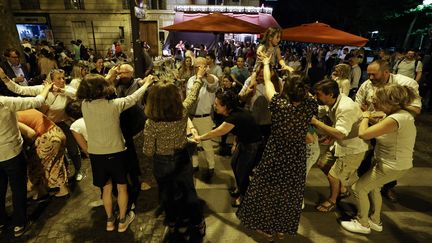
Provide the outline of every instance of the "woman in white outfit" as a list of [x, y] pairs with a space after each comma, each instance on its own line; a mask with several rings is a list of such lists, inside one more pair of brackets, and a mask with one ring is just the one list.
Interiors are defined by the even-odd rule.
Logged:
[[[405, 109], [418, 96], [412, 88], [395, 84], [391, 84], [380, 88], [376, 91], [373, 103], [376, 110], [384, 112], [386, 117], [374, 125], [369, 127], [370, 111], [365, 111], [359, 129], [359, 137], [363, 139], [368, 140], [375, 138], [377, 143], [374, 150], [373, 167], [357, 181], [352, 187], [358, 206], [358, 210], [357, 217], [350, 221], [342, 221], [341, 224], [343, 228], [351, 232], [367, 234], [372, 230], [379, 231], [383, 230], [380, 214], [381, 214], [382, 200], [380, 190], [383, 185], [391, 181], [396, 180], [403, 176], [413, 165], [413, 151], [416, 135], [416, 129], [413, 115]], [[374, 211], [369, 215], [370, 204], [373, 205]]]

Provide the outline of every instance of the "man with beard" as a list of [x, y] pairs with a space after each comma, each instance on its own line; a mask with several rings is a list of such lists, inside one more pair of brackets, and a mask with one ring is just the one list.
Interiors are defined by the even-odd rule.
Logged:
[[[413, 88], [418, 93], [419, 86], [416, 80], [400, 74], [392, 74], [390, 71], [390, 67], [387, 61], [383, 60], [377, 60], [368, 65], [367, 71], [369, 79], [364, 82], [360, 87], [357, 92], [355, 100], [361, 107], [363, 111], [369, 110], [370, 111], [374, 111], [373, 102], [373, 98], [376, 90], [380, 87], [395, 83], [404, 86], [408, 86]], [[397, 202], [397, 195], [393, 189], [397, 184], [396, 180], [386, 184], [382, 187], [382, 194], [392, 202]], [[422, 105], [420, 98], [413, 100], [410, 106], [406, 107], [414, 116], [420, 114]], [[372, 123], [376, 123], [379, 119], [383, 118], [383, 114], [377, 112], [373, 112], [370, 121]], [[370, 156], [363, 163], [361, 167], [367, 170], [370, 164]], [[362, 168], [359, 172], [360, 174], [363, 170]]]
[[334, 139], [334, 145], [327, 157], [325, 164], [334, 163], [331, 168], [327, 176], [331, 187], [331, 195], [327, 200], [318, 205], [316, 209], [321, 212], [328, 212], [334, 210], [337, 199], [349, 196], [349, 191], [346, 189], [357, 180], [357, 170], [364, 158], [365, 153], [368, 149], [368, 144], [363, 140], [358, 137], [358, 128], [362, 118], [362, 112], [359, 105], [343, 94], [339, 94], [339, 87], [336, 81], [330, 80], [325, 80], [318, 82], [315, 86], [316, 96], [319, 104], [327, 106], [328, 110], [328, 116], [334, 125], [330, 126], [313, 117], [310, 123], [326, 134]]
[[[121, 113], [120, 120], [121, 128], [127, 149], [126, 151], [128, 155], [128, 183], [129, 203], [128, 208], [130, 209], [132, 205], [136, 203], [140, 190], [139, 176], [140, 172], [139, 161], [135, 147], [134, 141], [134, 137], [143, 130], [146, 119], [143, 110], [144, 109], [143, 100], [139, 100], [137, 104], [126, 110]], [[125, 97], [135, 92], [140, 86], [138, 82], [142, 79], [138, 78], [134, 78], [134, 68], [128, 64], [122, 64], [111, 69], [105, 78], [116, 86], [116, 91], [117, 97]]]

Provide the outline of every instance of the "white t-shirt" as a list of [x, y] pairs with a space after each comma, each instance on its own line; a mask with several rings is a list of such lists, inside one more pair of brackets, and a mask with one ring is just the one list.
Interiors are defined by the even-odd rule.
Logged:
[[404, 110], [401, 110], [397, 112], [388, 116], [393, 119], [398, 123], [398, 127], [397, 131], [380, 136], [376, 138], [377, 143], [374, 151], [375, 157], [385, 165], [390, 168], [394, 170], [405, 170], [411, 168], [413, 165], [413, 153], [416, 136], [416, 128], [414, 122], [414, 117], [408, 112]]
[[71, 124], [70, 129], [71, 130], [82, 135], [86, 141], [88, 141], [88, 137], [87, 130], [85, 124], [84, 118], [79, 118]]

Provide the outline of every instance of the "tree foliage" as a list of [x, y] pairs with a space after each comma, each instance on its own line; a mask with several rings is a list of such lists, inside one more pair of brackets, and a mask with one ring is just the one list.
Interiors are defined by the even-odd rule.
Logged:
[[284, 27], [290, 27], [304, 23], [308, 23], [318, 21], [328, 23], [334, 27], [343, 29], [357, 34], [361, 34], [373, 30], [378, 30], [384, 28], [390, 19], [393, 20], [398, 17], [406, 15], [406, 11], [414, 8], [423, 2], [420, 0], [352, 0], [348, 1], [332, 0], [292, 0], [288, 1], [280, 1], [278, 6], [274, 9], [274, 14], [279, 22]]

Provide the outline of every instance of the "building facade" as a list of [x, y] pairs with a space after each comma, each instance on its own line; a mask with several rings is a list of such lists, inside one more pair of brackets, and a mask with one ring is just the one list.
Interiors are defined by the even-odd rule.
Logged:
[[229, 0], [225, 1], [217, 0], [98, 0], [12, 0], [11, 8], [15, 18], [20, 38], [32, 37], [33, 41], [40, 39], [46, 39], [51, 42], [60, 41], [66, 45], [70, 45], [70, 40], [82, 39], [84, 46], [95, 49], [98, 54], [105, 54], [114, 42], [121, 42], [127, 54], [131, 51], [132, 31], [130, 1], [136, 6], [141, 7], [143, 15], [139, 18], [140, 41], [146, 41], [151, 47], [151, 55], [161, 55], [161, 46], [168, 33], [159, 29], [161, 27], [173, 24], [176, 5], [220, 5], [223, 1], [223, 5], [234, 5], [259, 6], [259, 0]]

